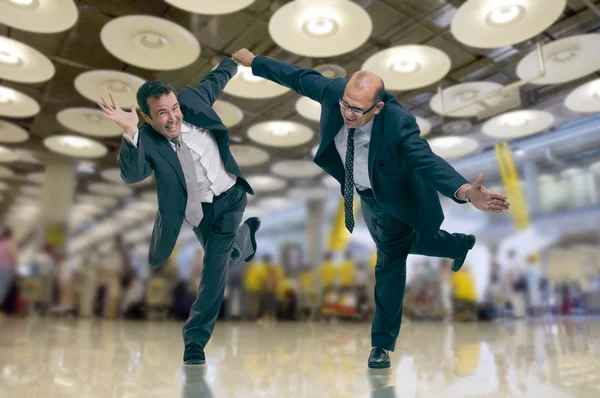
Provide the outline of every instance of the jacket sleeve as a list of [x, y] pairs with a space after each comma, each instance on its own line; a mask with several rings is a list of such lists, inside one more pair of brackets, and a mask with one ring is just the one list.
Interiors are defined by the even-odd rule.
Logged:
[[289, 88], [304, 96], [308, 97], [322, 104], [323, 97], [326, 89], [333, 80], [325, 77], [318, 72], [312, 69], [301, 68], [295, 65], [258, 55], [254, 59], [252, 63], [252, 70], [254, 75], [262, 77]]
[[137, 137], [137, 147], [124, 138], [122, 140], [119, 158], [119, 164], [121, 173], [121, 177], [125, 183], [132, 184], [140, 182], [149, 177], [152, 173], [152, 167], [146, 158], [142, 139], [138, 130]]
[[200, 98], [203, 101], [211, 107], [217, 99], [229, 81], [237, 72], [237, 63], [231, 58], [225, 57], [215, 69], [204, 76], [204, 77], [196, 88], [191, 88]]
[[403, 116], [398, 117], [397, 121], [399, 129], [398, 139], [395, 145], [395, 149], [399, 156], [406, 160], [408, 166], [421, 177], [423, 181], [445, 196], [452, 199], [458, 203], [468, 203], [457, 198], [455, 194], [462, 185], [469, 182], [461, 175], [448, 163], [432, 151], [427, 141], [420, 137], [420, 130], [413, 115], [408, 114]]

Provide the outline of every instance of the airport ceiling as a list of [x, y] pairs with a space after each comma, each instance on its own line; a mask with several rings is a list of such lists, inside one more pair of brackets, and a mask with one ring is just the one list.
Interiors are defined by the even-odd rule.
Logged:
[[[361, 68], [378, 53], [395, 46], [422, 45], [441, 50], [450, 61], [449, 70], [431, 84], [411, 89], [390, 90], [405, 107], [432, 126], [427, 140], [450, 135], [473, 137], [478, 143], [477, 151], [488, 149], [497, 141], [481, 135], [481, 124], [490, 119], [476, 116], [443, 117], [432, 109], [430, 102], [440, 86], [445, 89], [463, 83], [484, 81], [506, 86], [523, 78], [516, 72], [519, 62], [536, 50], [536, 38], [545, 44], [573, 36], [598, 32], [600, 17], [582, 0], [568, 0], [558, 19], [538, 35], [513, 45], [505, 45], [495, 48], [470, 47], [457, 39], [451, 29], [451, 23], [459, 7], [467, 2], [459, 0], [358, 0], [351, 2], [365, 10], [372, 22], [372, 30], [362, 45], [343, 54], [326, 57], [327, 45], [320, 54], [313, 48], [304, 51], [316, 51], [314, 56], [303, 56], [283, 48], [273, 40], [268, 25], [274, 14], [292, 2], [280, 0], [255, 0], [245, 8], [225, 15], [201, 15], [170, 5], [194, 2], [182, 0], [76, 0], [77, 16], [73, 26], [59, 33], [39, 33], [17, 28], [18, 24], [10, 21], [0, 27], [2, 36], [36, 49], [50, 60], [56, 70], [50, 79], [39, 82], [27, 82], [2, 76], [0, 85], [29, 96], [40, 105], [40, 112], [30, 117], [1, 116], [0, 121], [18, 125], [30, 135], [26, 141], [1, 144], [7, 149], [30, 151], [40, 162], [24, 161], [31, 157], [20, 151], [21, 159], [4, 165], [16, 174], [3, 196], [13, 198], [20, 186], [35, 183], [35, 178], [27, 178], [31, 173], [42, 172], [48, 151], [43, 141], [51, 136], [67, 134], [83, 137], [87, 136], [67, 127], [56, 118], [59, 112], [72, 108], [97, 108], [93, 101], [81, 94], [74, 82], [84, 73], [97, 70], [119, 71], [144, 79], [165, 79], [178, 88], [197, 84], [222, 58], [245, 46], [253, 52], [307, 67], [335, 65], [321, 70], [349, 74]], [[284, 160], [312, 160], [311, 152], [318, 142], [318, 123], [299, 114], [296, 105], [300, 96], [290, 91], [271, 98], [245, 98], [225, 92], [219, 99], [234, 105], [244, 116], [230, 131], [233, 143], [254, 148], [239, 147], [239, 156], [246, 154], [264, 159], [264, 150], [268, 153], [268, 160], [261, 164], [241, 166], [247, 176], [273, 175], [272, 165]], [[136, 21], [128, 23], [121, 17], [133, 15], [155, 16], [177, 24], [189, 31], [200, 45], [200, 54], [185, 66], [169, 70], [169, 56], [158, 57], [155, 69], [137, 66], [112, 54], [137, 51], [121, 43], [134, 38]], [[583, 76], [556, 84], [525, 84], [517, 88], [517, 101], [504, 110], [522, 108], [549, 109], [555, 118], [553, 126], [582, 116], [566, 110], [562, 101], [574, 88], [598, 78], [596, 68]], [[312, 129], [314, 136], [304, 143], [291, 147], [265, 145], [248, 138], [249, 129], [259, 123], [272, 120], [297, 122]], [[105, 181], [100, 171], [116, 168], [121, 138], [118, 134], [108, 137], [89, 137], [104, 144], [108, 151], [104, 156], [80, 163], [77, 193], [88, 193], [89, 184]], [[323, 176], [293, 164], [281, 164], [278, 170], [289, 174], [288, 187], [320, 184]], [[194, 46], [183, 39], [179, 44], [182, 55], [172, 56], [175, 63], [182, 57], [194, 55]], [[100, 37], [104, 27], [107, 36], [113, 35], [115, 51], [109, 52]], [[355, 27], [337, 46], [352, 44], [361, 29]], [[139, 38], [149, 46], [160, 46], [161, 42], [154, 37]], [[133, 187], [139, 193], [153, 189], [151, 184]], [[349, 11], [361, 27], [362, 21], [354, 9]], [[27, 3], [31, 0], [5, 0], [4, 3]], [[339, 5], [347, 0], [327, 0]], [[264, 195], [280, 194], [282, 189]], [[111, 22], [113, 30], [105, 29]], [[257, 148], [263, 151], [246, 152]], [[412, 66], [404, 63], [399, 68]]]

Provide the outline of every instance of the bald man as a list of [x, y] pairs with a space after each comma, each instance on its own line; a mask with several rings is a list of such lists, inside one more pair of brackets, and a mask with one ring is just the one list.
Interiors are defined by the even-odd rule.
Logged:
[[262, 56], [256, 56], [246, 49], [241, 49], [232, 56], [238, 63], [252, 68], [253, 74], [287, 87], [321, 104], [320, 145], [314, 159], [315, 163], [340, 182], [346, 209], [346, 226], [351, 233], [354, 227], [353, 200], [355, 187], [360, 198], [363, 217], [377, 248], [375, 299], [375, 311], [372, 327], [372, 347], [368, 362], [369, 368], [387, 368], [391, 366], [388, 351], [394, 351], [402, 316], [402, 305], [406, 280], [406, 260], [409, 253], [452, 259], [452, 271], [459, 271], [469, 251], [475, 244], [475, 236], [449, 233], [439, 229], [444, 217], [437, 192], [459, 203], [470, 203], [482, 211], [501, 212], [510, 208], [505, 195], [489, 191], [482, 186], [483, 174], [472, 185], [442, 159], [432, 152], [427, 142], [420, 137], [420, 131], [415, 118], [386, 91], [383, 80], [374, 73], [363, 71], [355, 72], [350, 78], [327, 79], [315, 70], [302, 68]]

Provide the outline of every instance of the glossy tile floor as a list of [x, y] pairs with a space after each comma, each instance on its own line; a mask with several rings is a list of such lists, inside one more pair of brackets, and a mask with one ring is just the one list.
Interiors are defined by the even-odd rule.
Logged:
[[283, 323], [267, 325], [219, 322], [207, 350], [208, 364], [204, 367], [186, 367], [181, 364], [183, 350], [180, 323], [116, 322], [96, 320], [58, 320], [15, 318], [1, 318], [0, 326], [0, 397], [109, 397], [113, 398], [156, 397], [505, 397], [600, 397], [600, 319], [570, 319], [462, 324], [426, 323], [406, 323], [403, 327], [391, 370], [368, 372], [366, 362], [370, 348], [369, 325], [348, 323], [328, 324]]

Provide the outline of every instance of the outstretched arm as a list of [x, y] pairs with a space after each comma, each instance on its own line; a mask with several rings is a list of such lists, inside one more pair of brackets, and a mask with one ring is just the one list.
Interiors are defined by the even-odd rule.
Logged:
[[508, 209], [510, 205], [505, 195], [488, 190], [482, 186], [483, 180], [482, 173], [473, 184], [469, 184], [467, 180], [463, 177], [450, 165], [432, 151], [428, 143], [420, 137], [420, 130], [412, 114], [402, 117], [398, 124], [401, 130], [400, 139], [396, 146], [396, 151], [405, 159], [410, 167], [427, 183], [443, 195], [450, 198], [459, 203], [463, 203], [467, 200], [480, 210], [495, 212], [501, 212]]
[[325, 77], [315, 70], [306, 68], [301, 68], [295, 65], [258, 55], [256, 56], [246, 49], [242, 49], [233, 54], [233, 58], [241, 64], [248, 67], [252, 67], [252, 71], [254, 75], [262, 77], [289, 88], [304, 96], [308, 97], [320, 103], [322, 102], [323, 93], [327, 87], [333, 80]]
[[232, 59], [226, 56], [217, 67], [212, 71], [206, 74], [199, 84], [199, 85], [192, 89], [200, 98], [211, 107], [220, 95], [230, 79], [237, 73], [237, 63]]

